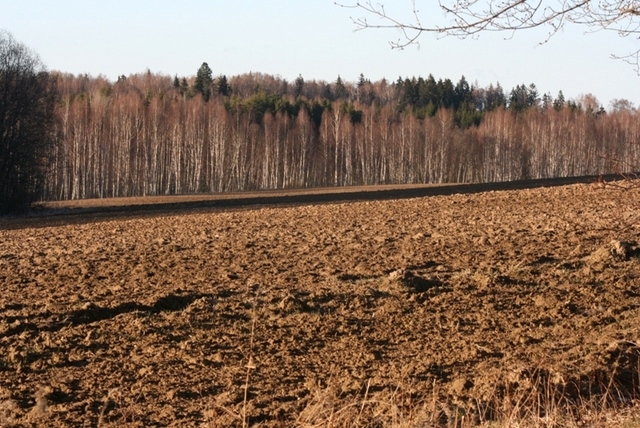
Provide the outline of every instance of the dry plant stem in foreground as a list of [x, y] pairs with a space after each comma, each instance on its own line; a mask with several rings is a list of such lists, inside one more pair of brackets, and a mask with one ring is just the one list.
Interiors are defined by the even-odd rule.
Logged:
[[244, 392], [242, 412], [242, 420], [243, 428], [248, 427], [247, 411], [248, 393], [250, 381], [251, 371], [255, 369], [256, 367], [254, 363], [253, 352], [254, 347], [255, 329], [257, 317], [257, 311], [259, 292], [259, 285], [255, 284], [249, 288], [253, 288], [254, 296], [252, 300], [251, 321], [251, 329], [250, 333], [248, 357], [246, 367], [246, 374], [244, 388]]

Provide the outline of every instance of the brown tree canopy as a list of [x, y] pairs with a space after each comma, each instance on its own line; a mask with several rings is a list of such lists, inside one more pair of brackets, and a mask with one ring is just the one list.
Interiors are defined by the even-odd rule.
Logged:
[[521, 85], [506, 93], [499, 84], [485, 88], [469, 85], [464, 76], [456, 83], [448, 79], [413, 77], [391, 82], [368, 82], [364, 75], [359, 85], [340, 79], [341, 85], [305, 79], [300, 90], [278, 77], [257, 73], [230, 77], [231, 97], [213, 90], [208, 103], [200, 93], [183, 93], [171, 77], [149, 73], [127, 76], [114, 84], [100, 77], [56, 75], [60, 96], [56, 106], [56, 134], [59, 138], [46, 176], [44, 200], [96, 198], [358, 185], [489, 182], [633, 172], [640, 152], [640, 113], [624, 100], [617, 101], [615, 111], [606, 112], [592, 95], [576, 101], [544, 94], [541, 100], [535, 84]]

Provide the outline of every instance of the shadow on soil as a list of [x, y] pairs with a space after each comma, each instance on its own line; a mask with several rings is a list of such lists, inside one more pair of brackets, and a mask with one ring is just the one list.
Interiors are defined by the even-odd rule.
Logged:
[[181, 311], [185, 309], [195, 301], [202, 298], [213, 298], [213, 295], [200, 293], [183, 295], [178, 295], [171, 293], [158, 299], [151, 305], [146, 305], [135, 302], [128, 302], [112, 307], [101, 307], [91, 303], [87, 304], [81, 309], [75, 310], [68, 313], [57, 314], [45, 313], [44, 315], [48, 318], [54, 317], [58, 320], [47, 323], [40, 324], [33, 322], [21, 322], [0, 334], [0, 338], [5, 337], [10, 337], [28, 331], [58, 331], [66, 326], [76, 326], [113, 319], [119, 315], [128, 313], [137, 312], [152, 314], [163, 312], [172, 312]]
[[52, 208], [43, 203], [34, 205], [29, 215], [16, 217], [0, 217], [0, 229], [17, 229], [29, 227], [46, 227], [64, 224], [77, 224], [121, 218], [125, 218], [185, 214], [202, 212], [244, 209], [254, 206], [289, 206], [356, 201], [406, 199], [433, 196], [446, 196], [456, 194], [472, 194], [491, 191], [515, 190], [544, 187], [554, 187], [582, 183], [594, 183], [600, 181], [612, 181], [620, 179], [620, 175], [613, 174], [602, 176], [589, 176], [523, 180], [506, 182], [486, 183], [404, 185], [372, 186], [332, 188], [289, 189], [228, 194], [202, 194], [202, 199], [181, 200], [179, 195], [175, 195], [175, 201], [156, 203], [151, 202], [151, 197], [144, 203], [140, 203], [140, 198], [132, 198], [129, 204], [109, 204], [108, 200], [101, 206], [80, 206], [73, 208]]

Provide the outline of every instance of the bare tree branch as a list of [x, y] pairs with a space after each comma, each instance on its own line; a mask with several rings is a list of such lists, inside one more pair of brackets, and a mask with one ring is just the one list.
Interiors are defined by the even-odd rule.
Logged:
[[[338, 6], [355, 9], [364, 12], [364, 16], [352, 18], [357, 30], [372, 29], [397, 29], [401, 31], [402, 37], [396, 42], [391, 43], [394, 48], [403, 48], [417, 43], [422, 33], [433, 33], [464, 38], [484, 32], [495, 31], [511, 32], [546, 26], [549, 30], [548, 39], [568, 24], [582, 25], [591, 31], [613, 31], [622, 37], [640, 34], [640, 0], [443, 0], [439, 0], [438, 4], [445, 17], [445, 23], [440, 23], [432, 16], [425, 16], [420, 13], [417, 0], [410, 0], [410, 11], [404, 15], [412, 18], [405, 18], [387, 12], [384, 3], [375, 3], [371, 0], [358, 0], [349, 4], [335, 2]], [[638, 58], [640, 50], [627, 55], [613, 55], [613, 57], [632, 63], [640, 75]], [[380, 22], [371, 23], [366, 17], [376, 17]]]

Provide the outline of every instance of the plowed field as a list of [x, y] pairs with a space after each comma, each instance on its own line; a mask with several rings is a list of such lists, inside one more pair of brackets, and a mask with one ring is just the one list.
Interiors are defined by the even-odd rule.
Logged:
[[[351, 421], [349, 426], [449, 426], [515, 416], [546, 418], [558, 408], [593, 402], [627, 404], [639, 393], [640, 289], [640, 189], [623, 190], [593, 183], [557, 187], [411, 198], [192, 212], [162, 212], [147, 216], [52, 223], [36, 219], [0, 232], [0, 426], [83, 426], [330, 426], [328, 421]], [[587, 420], [587, 415], [574, 415], [574, 420]]]

